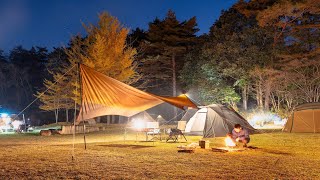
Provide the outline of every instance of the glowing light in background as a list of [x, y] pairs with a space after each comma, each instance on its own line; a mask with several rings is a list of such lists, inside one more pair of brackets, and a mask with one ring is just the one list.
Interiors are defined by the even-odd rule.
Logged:
[[136, 129], [141, 129], [145, 128], [145, 122], [141, 120], [134, 120], [133, 123], [133, 127]]
[[6, 113], [1, 113], [0, 116], [2, 118], [7, 118], [8, 116], [8, 114]]
[[11, 129], [11, 119], [9, 115], [10, 114], [5, 113], [1, 113], [0, 116], [0, 132], [6, 132]]
[[11, 119], [8, 117], [4, 118], [3, 119], [6, 125], [9, 125], [11, 123]]
[[276, 114], [269, 112], [261, 112], [257, 113], [253, 113], [247, 117], [248, 121], [253, 127], [257, 128], [262, 127], [266, 124], [282, 126], [285, 124], [285, 121], [281, 119], [281, 117]]
[[16, 120], [11, 123], [13, 127], [15, 130], [19, 129], [19, 126], [23, 124], [23, 122], [21, 121]]

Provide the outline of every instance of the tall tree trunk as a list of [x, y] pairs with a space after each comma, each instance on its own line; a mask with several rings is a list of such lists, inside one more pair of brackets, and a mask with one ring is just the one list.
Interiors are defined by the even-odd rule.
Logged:
[[263, 97], [262, 82], [262, 78], [260, 75], [259, 88], [259, 108], [262, 109], [263, 109]]
[[242, 90], [242, 96], [243, 108], [246, 112], [247, 108], [247, 107], [248, 95], [247, 97], [248, 91], [248, 87], [249, 86], [245, 85]]
[[69, 122], [68, 109], [67, 107], [66, 110], [66, 122]]
[[107, 125], [109, 125], [111, 121], [111, 115], [108, 115], [107, 118]]
[[287, 92], [287, 95], [285, 95], [285, 100], [288, 110], [291, 110], [292, 108], [293, 99], [291, 95]]
[[269, 110], [270, 108], [269, 106], [270, 104], [271, 87], [271, 81], [269, 80], [268, 79], [265, 85], [265, 93], [264, 104], [264, 108], [265, 110]]
[[[172, 83], [173, 93], [173, 97], [177, 96], [176, 87], [176, 66], [175, 55], [173, 52], [172, 57]], [[175, 106], [174, 108], [173, 111], [174, 109], [173, 116], [176, 121], [177, 116], [176, 118], [177, 114], [177, 109]]]
[[59, 110], [57, 107], [55, 110], [55, 116], [56, 124], [58, 124], [58, 120]]
[[280, 93], [278, 93], [277, 98], [277, 110], [279, 113], [280, 109], [280, 104], [282, 100], [280, 100], [280, 96], [282, 98]]
[[230, 103], [232, 107], [235, 111], [238, 111], [238, 108], [235, 102], [233, 101], [230, 102]]
[[263, 109], [263, 96], [261, 80], [259, 79], [257, 83], [256, 84], [256, 96], [257, 104], [259, 108], [259, 109]]
[[59, 100], [58, 100], [57, 104], [55, 100], [54, 103], [55, 108], [56, 107], [55, 111], [55, 115], [56, 125], [58, 123], [59, 109]]

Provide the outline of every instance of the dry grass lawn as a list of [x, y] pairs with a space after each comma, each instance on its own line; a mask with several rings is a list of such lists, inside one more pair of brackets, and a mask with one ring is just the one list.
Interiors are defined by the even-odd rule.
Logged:
[[[0, 135], [0, 179], [320, 179], [320, 134], [292, 134], [277, 132], [251, 135], [252, 140], [250, 144], [258, 149], [235, 152], [221, 153], [208, 150], [198, 149], [192, 154], [177, 152], [177, 146], [197, 142], [202, 137], [187, 137], [189, 143], [181, 143], [147, 142], [135, 141], [136, 135], [131, 133], [127, 135], [125, 143], [121, 127], [115, 126], [104, 132], [87, 134], [87, 150], [84, 151], [83, 136], [78, 134], [74, 151], [75, 159], [72, 161], [72, 135], [56, 135], [49, 137], [44, 137], [32, 134]], [[210, 139], [211, 147], [223, 147], [223, 138]], [[139, 135], [137, 140], [143, 140], [145, 135]]]

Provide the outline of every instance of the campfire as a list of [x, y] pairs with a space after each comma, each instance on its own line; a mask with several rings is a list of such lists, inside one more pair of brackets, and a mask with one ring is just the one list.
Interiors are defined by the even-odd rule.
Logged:
[[234, 141], [233, 141], [231, 137], [230, 138], [229, 136], [225, 138], [225, 143], [226, 147], [235, 147], [236, 145]]
[[213, 148], [212, 147], [212, 151], [217, 152], [232, 152], [243, 151], [243, 149], [237, 148], [236, 149], [236, 144], [231, 137], [232, 136], [227, 136], [224, 141], [225, 141], [225, 147]]

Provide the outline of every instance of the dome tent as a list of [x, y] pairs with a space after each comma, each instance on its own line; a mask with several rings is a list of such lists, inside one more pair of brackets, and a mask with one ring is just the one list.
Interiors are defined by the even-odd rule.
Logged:
[[129, 117], [129, 126], [130, 124], [133, 128], [140, 129], [149, 128], [153, 127], [152, 128], [156, 126], [157, 129], [159, 125], [159, 123], [154, 120], [146, 111], [143, 111], [133, 116]]
[[150, 114], [145, 111], [143, 111], [130, 117], [129, 118], [129, 122], [132, 122], [140, 120], [146, 122], [155, 122], [155, 121], [151, 116]]
[[[234, 110], [222, 105], [218, 104], [214, 104], [207, 106], [203, 106], [196, 112], [194, 114], [188, 121], [185, 131], [187, 133], [198, 135], [202, 135], [206, 138], [213, 137], [221, 137], [226, 136], [226, 134], [231, 132], [235, 124], [240, 124], [241, 126], [249, 131], [249, 133], [253, 133], [255, 130], [245, 119]], [[185, 117], [181, 119], [186, 119]], [[187, 115], [190, 116], [190, 113]]]
[[305, 103], [307, 104], [302, 104], [296, 107], [286, 123], [283, 130], [285, 132], [306, 132], [319, 133], [320, 131], [320, 103]]

